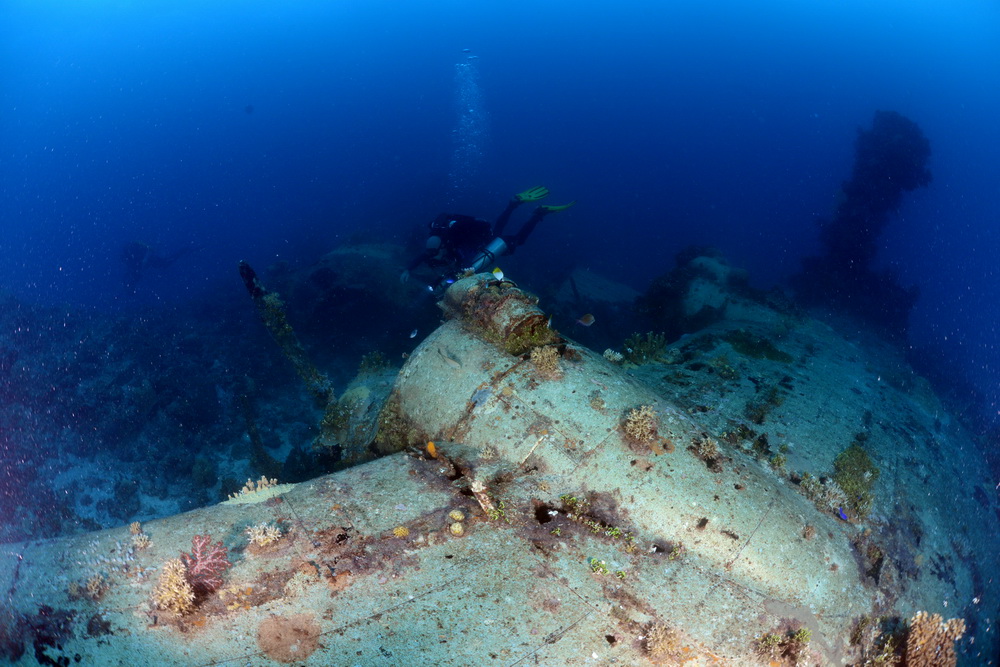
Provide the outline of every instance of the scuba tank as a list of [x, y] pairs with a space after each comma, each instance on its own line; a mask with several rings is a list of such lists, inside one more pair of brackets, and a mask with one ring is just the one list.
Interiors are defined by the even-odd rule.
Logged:
[[[506, 242], [500, 237], [496, 237], [492, 241], [479, 251], [468, 267], [463, 268], [462, 273], [478, 273], [484, 270], [484, 268], [496, 261], [496, 258], [506, 253], [508, 249]], [[428, 286], [430, 293], [437, 293], [446, 288], [455, 282], [456, 278], [451, 276], [442, 276], [438, 282]]]
[[480, 273], [487, 265], [495, 263], [497, 257], [506, 253], [508, 247], [504, 240], [500, 237], [496, 237], [484, 248], [480, 252], [466, 270], [475, 273]]

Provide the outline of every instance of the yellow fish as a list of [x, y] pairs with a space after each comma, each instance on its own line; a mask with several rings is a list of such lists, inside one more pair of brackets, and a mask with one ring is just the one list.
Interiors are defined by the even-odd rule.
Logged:
[[492, 273], [498, 281], [504, 281], [504, 274], [502, 270], [498, 267], [497, 267], [492, 270]]

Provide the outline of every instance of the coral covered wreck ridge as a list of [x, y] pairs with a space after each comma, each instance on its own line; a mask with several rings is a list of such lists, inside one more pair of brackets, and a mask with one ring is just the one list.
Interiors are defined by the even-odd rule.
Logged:
[[534, 299], [488, 275], [458, 280], [445, 297], [448, 318], [423, 338], [385, 385], [366, 462], [293, 484], [276, 484], [276, 474], [229, 490], [236, 498], [178, 515], [83, 536], [11, 544], [0, 556], [8, 598], [0, 617], [15, 632], [6, 656], [55, 636], [43, 651], [53, 661], [112, 664], [122, 655], [132, 664], [182, 665], [239, 662], [318, 665], [397, 664], [418, 655], [426, 664], [717, 664], [721, 665], [792, 664], [952, 664], [996, 652], [993, 611], [973, 601], [998, 598], [997, 554], [983, 526], [995, 526], [988, 479], [969, 435], [922, 384], [914, 382], [891, 347], [863, 348], [821, 323], [745, 292], [740, 282], [715, 284], [728, 306], [682, 337], [635, 336], [641, 364], [607, 357], [551, 329]]

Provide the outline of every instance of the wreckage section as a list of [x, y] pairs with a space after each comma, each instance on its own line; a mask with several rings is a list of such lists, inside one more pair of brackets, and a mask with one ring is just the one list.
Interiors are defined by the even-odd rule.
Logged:
[[[391, 398], [382, 412], [378, 437], [385, 457], [299, 485], [254, 484], [230, 502], [147, 524], [131, 535], [125, 528], [38, 545], [15, 545], [2, 556], [10, 626], [30, 639], [19, 656], [27, 660], [207, 664], [250, 656], [261, 664], [397, 664], [417, 650], [429, 664], [580, 664], [589, 658], [638, 664], [836, 663], [858, 656], [857, 636], [869, 634], [862, 620], [886, 611], [886, 587], [872, 587], [877, 565], [857, 556], [878, 557], [883, 552], [874, 536], [830, 511], [824, 511], [770, 466], [760, 465], [691, 394], [668, 400], [647, 373], [628, 373], [614, 355], [598, 355], [553, 332], [532, 299], [515, 286], [477, 275], [453, 286], [452, 318], [420, 344], [399, 375]], [[182, 561], [214, 560], [213, 583], [172, 609], [156, 591], [174, 568], [166, 565], [191, 544], [195, 548]], [[961, 628], [934, 616], [920, 616], [921, 638], [936, 637], [940, 619], [949, 647]], [[728, 337], [735, 351], [767, 348], [749, 333]], [[774, 403], [754, 412], [759, 436], [778, 410]], [[729, 377], [736, 369], [724, 363], [714, 369]]]

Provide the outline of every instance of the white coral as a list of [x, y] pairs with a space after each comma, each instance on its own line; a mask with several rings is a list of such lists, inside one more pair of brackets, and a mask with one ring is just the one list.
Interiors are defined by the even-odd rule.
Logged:
[[241, 490], [235, 494], [230, 494], [228, 499], [233, 500], [239, 497], [260, 492], [279, 486], [276, 479], [268, 479], [266, 476], [262, 475], [261, 479], [255, 482], [249, 479]]
[[251, 543], [260, 547], [267, 546], [276, 542], [282, 537], [282, 533], [279, 527], [267, 522], [264, 522], [247, 528], [245, 532], [248, 538]]

